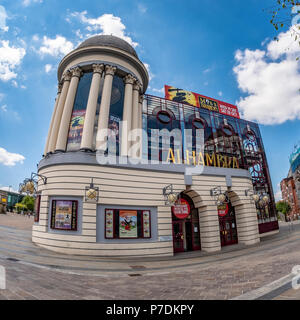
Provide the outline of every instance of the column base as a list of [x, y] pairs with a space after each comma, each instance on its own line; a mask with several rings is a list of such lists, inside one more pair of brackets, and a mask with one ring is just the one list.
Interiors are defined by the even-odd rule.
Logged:
[[80, 151], [83, 152], [87, 152], [91, 153], [95, 152], [93, 149], [89, 148], [80, 148]]
[[53, 152], [55, 153], [65, 153], [66, 151], [62, 149], [58, 149]]

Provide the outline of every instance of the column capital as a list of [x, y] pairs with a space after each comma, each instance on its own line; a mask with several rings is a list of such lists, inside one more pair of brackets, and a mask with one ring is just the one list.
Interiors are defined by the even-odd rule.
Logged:
[[71, 72], [68, 70], [63, 74], [62, 80], [63, 82], [66, 81], [70, 81], [72, 76]]
[[112, 77], [115, 73], [117, 69], [117, 68], [110, 65], [106, 65], [105, 68], [105, 74], [112, 75]]
[[92, 67], [93, 69], [93, 73], [99, 73], [100, 75], [102, 74], [104, 69], [104, 65], [102, 64], [93, 64]]
[[136, 80], [133, 86], [133, 90], [135, 90], [139, 91], [143, 88], [142, 87], [141, 83], [137, 80]]
[[123, 79], [124, 79], [125, 84], [129, 84], [133, 85], [134, 84], [136, 80], [131, 74], [127, 74]]
[[72, 77], [76, 77], [80, 78], [82, 74], [82, 72], [81, 68], [77, 67], [76, 67], [74, 68], [73, 68], [70, 70], [72, 74]]
[[58, 85], [58, 87], [57, 94], [61, 93], [63, 85], [63, 82], [59, 82]]

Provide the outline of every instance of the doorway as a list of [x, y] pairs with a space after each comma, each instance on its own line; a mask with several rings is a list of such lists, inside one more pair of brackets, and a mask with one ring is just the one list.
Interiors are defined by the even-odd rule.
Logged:
[[185, 200], [189, 203], [190, 209], [188, 216], [183, 219], [178, 217], [172, 212], [173, 237], [173, 243], [174, 253], [181, 252], [190, 251], [201, 250], [200, 234], [199, 225], [199, 220], [198, 209], [194, 207], [193, 201], [189, 197], [182, 193], [181, 198]]
[[225, 246], [234, 244], [238, 243], [237, 227], [236, 226], [235, 212], [234, 208], [231, 203], [230, 201], [227, 205], [226, 203], [226, 208], [218, 208], [219, 221], [221, 246]]

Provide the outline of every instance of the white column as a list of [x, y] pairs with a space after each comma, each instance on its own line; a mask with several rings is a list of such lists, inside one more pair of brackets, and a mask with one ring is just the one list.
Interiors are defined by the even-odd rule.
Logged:
[[56, 111], [53, 123], [53, 126], [51, 130], [51, 134], [49, 139], [49, 143], [47, 153], [52, 152], [54, 152], [57, 140], [58, 132], [60, 127], [61, 119], [64, 107], [65, 102], [69, 87], [71, 78], [71, 74], [68, 70], [63, 76], [63, 83], [62, 92], [61, 92], [57, 107], [57, 111]]
[[100, 87], [101, 76], [105, 65], [93, 64], [93, 75], [91, 83], [87, 105], [82, 136], [81, 147], [82, 150], [92, 150], [93, 137], [94, 131], [94, 125], [96, 113], [97, 103]]
[[66, 147], [71, 117], [73, 109], [76, 94], [80, 76], [81, 76], [82, 72], [80, 68], [78, 67], [75, 68], [71, 70], [72, 76], [69, 88], [64, 107], [58, 134], [56, 146], [56, 151], [65, 151]]
[[59, 83], [58, 85], [58, 89], [57, 96], [55, 100], [55, 104], [51, 119], [50, 125], [49, 127], [47, 139], [44, 151], [44, 155], [46, 155], [48, 153], [49, 143], [52, 131], [54, 121], [57, 110], [57, 108], [61, 93], [62, 89], [62, 83]]
[[101, 101], [98, 122], [98, 128], [96, 138], [96, 149], [98, 150], [105, 151], [106, 149], [106, 143], [102, 139], [101, 131], [104, 129], [108, 129], [109, 115], [112, 89], [113, 77], [116, 71], [116, 67], [111, 66], [106, 64], [105, 69], [105, 76], [104, 81]]
[[141, 86], [137, 80], [133, 86], [133, 94], [132, 113], [132, 122], [131, 126], [133, 130], [136, 129], [138, 129], [139, 125], [139, 114], [138, 116], [139, 108], [139, 93]]
[[133, 85], [136, 79], [131, 75], [129, 74], [124, 78], [125, 86], [125, 94], [124, 99], [123, 116], [122, 131], [121, 152], [121, 156], [128, 156], [128, 152], [130, 145], [128, 139], [128, 133], [130, 132], [131, 128], [132, 111], [133, 93]]
[[[141, 89], [141, 86], [139, 82], [137, 80], [133, 86], [133, 94], [132, 113], [132, 118], [131, 129], [133, 130], [140, 129], [139, 126], [139, 93]], [[140, 141], [137, 139], [142, 139], [140, 138], [142, 137], [138, 138], [137, 135], [133, 135], [132, 138], [131, 146], [136, 145], [137, 142], [139, 142], [139, 149], [140, 147]], [[140, 151], [138, 153], [134, 151], [133, 150], [134, 154], [129, 154], [129, 156], [134, 157], [138, 157], [139, 159]]]
[[[138, 113], [138, 128], [142, 130], [143, 129], [142, 116], [143, 100], [143, 95], [141, 95], [139, 96]], [[143, 132], [142, 134], [140, 144], [140, 151], [139, 158], [142, 158], [142, 154], [143, 150], [142, 151], [143, 145], [142, 146], [143, 142]]]

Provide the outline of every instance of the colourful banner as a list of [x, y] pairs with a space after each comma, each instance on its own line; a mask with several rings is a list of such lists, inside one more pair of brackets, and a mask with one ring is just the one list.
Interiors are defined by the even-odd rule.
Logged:
[[80, 147], [83, 129], [85, 114], [86, 110], [74, 110], [72, 114], [69, 131], [68, 137], [67, 148], [68, 151], [74, 150], [78, 150]]
[[186, 103], [200, 108], [204, 108], [211, 111], [218, 112], [225, 115], [237, 118], [240, 118], [237, 106], [215, 99], [210, 98], [199, 94], [170, 86], [165, 85], [165, 99], [171, 100], [180, 103]]

